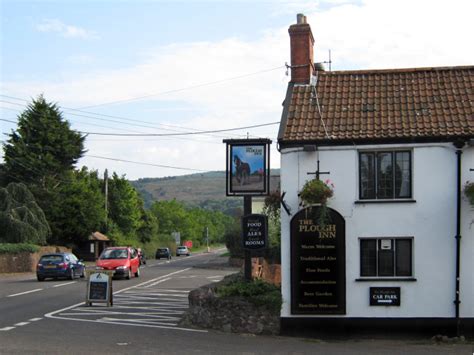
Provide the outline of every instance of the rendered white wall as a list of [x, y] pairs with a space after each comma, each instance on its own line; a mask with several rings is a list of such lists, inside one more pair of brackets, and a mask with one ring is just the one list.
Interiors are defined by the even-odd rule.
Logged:
[[[315, 171], [318, 157], [321, 171], [330, 171], [330, 175], [321, 175], [322, 180], [330, 179], [335, 184], [335, 193], [328, 205], [342, 214], [346, 221], [346, 317], [454, 317], [455, 281], [456, 189], [456, 174], [457, 170], [455, 149], [452, 144], [405, 145], [320, 148], [318, 152], [305, 152], [300, 149], [286, 149], [281, 151], [281, 190], [286, 192], [285, 200], [294, 215], [299, 210], [297, 194], [307, 180], [315, 177], [306, 173]], [[412, 149], [412, 178], [414, 203], [402, 203], [354, 204], [358, 199], [358, 150], [401, 149]], [[355, 282], [359, 275], [360, 267], [359, 252], [359, 238], [374, 237], [406, 237], [414, 237], [413, 252], [413, 266], [415, 281]], [[474, 246], [474, 215], [467, 202], [463, 200], [461, 276], [461, 317], [474, 317], [474, 311], [474, 260], [473, 256]], [[290, 217], [282, 209], [282, 290], [284, 301], [281, 316], [286, 317], [292, 316], [290, 310]], [[369, 307], [369, 287], [401, 287], [401, 306]], [[474, 172], [469, 172], [469, 168], [474, 168], [474, 147], [464, 148], [463, 161], [463, 183], [469, 173], [474, 181]]]

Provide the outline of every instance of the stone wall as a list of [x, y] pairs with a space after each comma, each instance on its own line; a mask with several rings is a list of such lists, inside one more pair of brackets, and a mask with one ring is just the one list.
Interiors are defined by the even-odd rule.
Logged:
[[264, 306], [256, 306], [243, 297], [230, 297], [220, 298], [215, 292], [215, 288], [219, 283], [211, 285], [207, 285], [189, 292], [189, 309], [185, 314], [180, 323], [181, 326], [192, 326], [203, 328], [213, 329], [226, 332], [256, 334], [270, 334], [275, 335], [280, 333], [280, 320], [279, 313], [272, 312]]
[[65, 247], [57, 246], [50, 246], [46, 247], [41, 247], [39, 252], [35, 253], [30, 253], [26, 252], [15, 254], [0, 254], [0, 273], [32, 272], [36, 271], [36, 266], [38, 262], [41, 255], [48, 253], [63, 252], [70, 252], [71, 250]]

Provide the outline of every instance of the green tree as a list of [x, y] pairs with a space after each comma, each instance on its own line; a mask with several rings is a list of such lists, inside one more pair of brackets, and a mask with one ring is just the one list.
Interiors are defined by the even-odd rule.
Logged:
[[44, 245], [51, 232], [50, 228], [43, 212], [36, 202], [34, 197], [24, 184], [11, 183], [5, 188], [0, 188], [0, 243], [28, 243]]
[[36, 185], [46, 190], [54, 189], [60, 184], [63, 177], [67, 172], [71, 171], [79, 159], [84, 153], [84, 141], [85, 137], [70, 128], [69, 122], [64, 119], [57, 105], [46, 101], [41, 95], [28, 106], [19, 116], [17, 129], [10, 134], [8, 139], [4, 146], [4, 168], [7, 181], [14, 182], [22, 182], [28, 185]]
[[143, 224], [142, 218], [143, 212], [143, 201], [138, 193], [124, 176], [120, 177], [114, 172], [112, 178], [109, 182], [109, 194], [108, 198], [109, 206], [109, 214], [108, 216], [125, 235], [135, 235], [137, 231]]
[[151, 207], [151, 211], [156, 218], [157, 218], [160, 231], [161, 234], [166, 234], [171, 235], [172, 232], [180, 232], [183, 238], [186, 238], [186, 232], [188, 228], [187, 212], [183, 203], [173, 200], [169, 201], [161, 201], [153, 203]]
[[100, 229], [104, 226], [105, 218], [105, 207], [104, 209], [105, 198], [102, 192], [102, 181], [99, 179], [97, 171], [89, 171], [85, 166], [81, 170], [68, 173], [68, 182], [61, 185], [57, 190], [54, 201], [50, 201], [49, 210], [51, 217], [51, 226], [53, 233], [50, 243], [56, 244], [77, 245], [83, 241], [86, 241], [90, 233]]

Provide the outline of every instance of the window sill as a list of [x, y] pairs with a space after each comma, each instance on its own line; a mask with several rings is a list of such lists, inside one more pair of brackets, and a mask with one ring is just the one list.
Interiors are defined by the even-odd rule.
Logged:
[[375, 277], [368, 277], [366, 278], [358, 278], [354, 280], [357, 282], [379, 282], [396, 281], [400, 281], [413, 282], [417, 281], [417, 279], [412, 277], [405, 277], [407, 278], [401, 277], [384, 277], [386, 278], [379, 277], [381, 278]]
[[389, 203], [416, 203], [416, 200], [412, 199], [380, 199], [378, 200], [357, 200], [353, 203], [358, 204], [370, 204]]

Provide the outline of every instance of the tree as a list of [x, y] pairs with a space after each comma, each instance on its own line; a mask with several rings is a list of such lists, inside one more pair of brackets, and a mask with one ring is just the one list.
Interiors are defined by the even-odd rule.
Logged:
[[104, 226], [105, 218], [105, 211], [104, 204], [105, 198], [102, 192], [102, 181], [99, 179], [97, 171], [89, 171], [85, 166], [79, 171], [74, 171], [67, 174], [68, 183], [62, 184], [57, 190], [54, 200], [49, 202], [49, 210], [51, 217], [51, 226], [53, 233], [52, 239], [49, 242], [56, 244], [77, 245], [86, 240], [92, 231], [100, 230]]
[[19, 181], [31, 185], [36, 185], [45, 190], [50, 190], [57, 187], [66, 173], [72, 170], [79, 159], [84, 153], [84, 141], [85, 137], [70, 128], [69, 122], [65, 120], [56, 104], [46, 102], [42, 95], [28, 105], [25, 111], [19, 115], [17, 130], [12, 132], [4, 146], [4, 168], [7, 181], [14, 182]]
[[34, 197], [24, 184], [11, 183], [5, 188], [0, 188], [0, 242], [5, 243], [29, 243], [42, 245], [46, 244], [46, 239], [52, 233], [43, 212], [36, 202]]
[[143, 201], [138, 193], [132, 185], [126, 180], [124, 176], [120, 177], [114, 172], [112, 178], [109, 182], [109, 194], [108, 198], [109, 206], [109, 217], [124, 234], [135, 235], [136, 231], [141, 227], [142, 223], [143, 205]]

